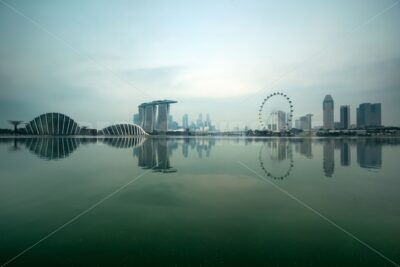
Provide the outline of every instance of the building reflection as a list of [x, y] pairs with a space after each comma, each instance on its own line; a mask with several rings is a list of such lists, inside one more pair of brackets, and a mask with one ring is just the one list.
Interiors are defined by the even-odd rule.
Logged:
[[378, 169], [380, 169], [382, 165], [382, 144], [379, 140], [371, 139], [359, 139], [361, 140], [357, 140], [357, 161], [361, 168]]
[[[189, 157], [189, 152], [196, 151], [197, 154], [199, 158], [202, 158], [203, 156], [208, 157], [210, 156], [211, 150], [213, 146], [214, 146], [216, 142], [215, 138], [207, 138], [203, 139], [191, 138], [185, 138], [183, 139], [182, 148], [182, 153], [185, 158]], [[174, 141], [177, 142], [177, 140]]]
[[341, 166], [350, 166], [351, 160], [350, 144], [348, 142], [344, 141], [342, 143], [341, 141], [340, 152], [340, 158]]
[[[30, 152], [42, 159], [49, 160], [56, 160], [68, 157], [81, 146], [99, 142], [118, 149], [131, 149], [139, 167], [146, 169], [151, 169], [155, 172], [166, 173], [176, 172], [173, 153], [180, 152], [184, 158], [196, 157], [200, 159], [204, 157], [210, 157], [213, 147], [222, 140], [215, 138], [176, 138], [166, 137], [162, 138], [128, 137], [64, 137], [32, 137], [0, 138], [0, 143], [9, 145], [9, 151], [21, 151], [24, 147]], [[316, 139], [308, 138], [302, 139], [272, 138], [270, 139], [233, 139], [223, 140], [223, 142], [243, 142], [247, 146], [254, 142], [262, 144], [259, 154], [260, 165], [265, 175], [277, 179], [282, 179], [288, 176], [294, 164], [292, 150], [308, 159], [312, 159], [316, 155], [321, 155], [323, 162], [323, 171], [326, 177], [332, 177], [335, 170], [335, 149], [340, 153], [340, 166], [346, 167], [351, 165], [352, 148], [356, 153], [357, 163], [361, 168], [376, 169], [382, 168], [382, 145], [400, 145], [400, 139], [392, 138], [380, 138]], [[322, 144], [322, 156], [321, 150], [313, 151], [313, 143]]]
[[323, 146], [323, 169], [326, 177], [332, 177], [332, 176], [334, 172], [334, 150], [335, 144], [334, 140], [325, 140]]
[[295, 151], [300, 154], [308, 158], [312, 158], [313, 157], [312, 150], [312, 140], [309, 138], [305, 138], [307, 139], [301, 139], [295, 140]]
[[145, 140], [141, 146], [134, 148], [133, 153], [134, 157], [138, 158], [138, 166], [145, 169], [152, 169], [154, 172], [171, 173], [178, 171], [173, 167], [171, 166], [170, 157], [174, 151], [178, 148], [177, 142], [171, 142], [166, 138], [151, 138]]

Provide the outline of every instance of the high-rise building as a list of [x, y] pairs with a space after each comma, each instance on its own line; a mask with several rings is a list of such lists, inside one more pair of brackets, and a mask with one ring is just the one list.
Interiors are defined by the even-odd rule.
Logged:
[[[167, 100], [157, 100], [159, 101], [154, 101], [147, 103], [142, 103], [139, 107], [139, 118], [140, 122], [139, 124], [147, 133], [151, 133], [155, 130], [162, 132], [166, 132], [168, 129], [168, 119], [170, 107], [170, 104], [177, 103], [177, 101]], [[156, 119], [157, 112], [158, 115]]]
[[368, 126], [380, 126], [382, 125], [381, 120], [381, 103], [377, 103], [373, 104], [369, 103], [364, 103], [359, 105], [357, 109], [357, 127], [360, 128]]
[[283, 111], [279, 110], [277, 111], [273, 111], [270, 113], [269, 122], [267, 126], [268, 130], [278, 132], [279, 130], [279, 132], [287, 129], [287, 126], [286, 121], [287, 123], [286, 117], [286, 113]]
[[281, 131], [286, 129], [286, 113], [283, 111], [279, 110], [275, 113], [277, 113], [277, 127], [278, 131]]
[[140, 125], [140, 118], [138, 113], [136, 114], [134, 114], [133, 117], [133, 123], [137, 125]]
[[163, 103], [158, 105], [158, 109], [157, 126], [157, 130], [161, 132], [166, 132], [168, 129], [168, 123], [169, 117], [170, 105], [167, 103]]
[[184, 129], [188, 129], [189, 127], [189, 119], [188, 114], [184, 114], [182, 118], [182, 128]]
[[333, 99], [331, 95], [326, 95], [323, 102], [323, 128], [326, 129], [334, 129], [334, 103]]
[[343, 129], [349, 129], [350, 127], [350, 106], [346, 105], [340, 107], [340, 128]]
[[295, 127], [296, 129], [300, 129], [300, 119], [301, 118], [295, 120]]
[[153, 132], [155, 128], [156, 118], [157, 106], [153, 105], [148, 105], [144, 107], [144, 114], [143, 129], [148, 133]]
[[168, 129], [171, 130], [177, 130], [179, 127], [177, 122], [173, 120], [173, 116], [171, 115], [169, 115], [168, 118]]
[[205, 123], [207, 127], [210, 127], [211, 126], [211, 122], [210, 115], [208, 114], [206, 114], [206, 119]]
[[298, 121], [298, 129], [307, 130], [309, 130], [308, 131], [312, 129], [312, 114], [307, 114], [307, 115], [300, 117]]
[[200, 113], [196, 122], [196, 125], [197, 129], [202, 129], [204, 125], [203, 122], [203, 118], [201, 113]]

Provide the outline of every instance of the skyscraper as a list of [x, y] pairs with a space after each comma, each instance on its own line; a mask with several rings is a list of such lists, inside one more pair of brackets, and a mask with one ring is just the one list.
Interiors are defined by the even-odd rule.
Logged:
[[334, 129], [334, 103], [333, 99], [331, 95], [326, 95], [323, 102], [323, 128], [326, 129]]
[[163, 103], [158, 105], [158, 111], [157, 126], [157, 130], [162, 132], [166, 132], [168, 129], [168, 123], [170, 107], [169, 103]]
[[311, 130], [312, 128], [312, 114], [308, 114], [299, 118], [299, 129], [306, 130]]
[[[168, 129], [168, 119], [170, 108], [170, 104], [177, 103], [177, 101], [167, 100], [158, 100], [147, 103], [143, 103], [138, 106], [139, 111], [139, 115], [140, 125], [147, 133], [151, 133], [155, 130], [162, 132], [166, 132]], [[158, 115], [156, 119], [157, 112]]]
[[140, 120], [139, 113], [135, 114], [133, 116], [133, 123], [137, 125], [140, 125]]
[[341, 106], [340, 109], [340, 128], [342, 129], [346, 129], [350, 128], [350, 106], [346, 105], [347, 106]]
[[197, 129], [203, 129], [203, 127], [204, 127], [202, 114], [200, 113], [196, 122], [196, 125]]
[[277, 130], [280, 131], [281, 131], [286, 129], [286, 113], [284, 111], [280, 110], [279, 110], [276, 112], [277, 116]]
[[284, 111], [280, 110], [276, 111], [272, 111], [268, 120], [268, 130], [273, 131], [279, 132], [287, 129], [288, 128], [286, 124], [287, 123], [286, 114]]
[[184, 129], [188, 129], [189, 127], [189, 119], [188, 114], [184, 114], [182, 118], [182, 128]]
[[368, 126], [380, 126], [382, 125], [381, 120], [381, 104], [379, 103], [372, 104], [370, 103], [364, 103], [359, 105], [357, 109], [357, 127], [360, 128]]

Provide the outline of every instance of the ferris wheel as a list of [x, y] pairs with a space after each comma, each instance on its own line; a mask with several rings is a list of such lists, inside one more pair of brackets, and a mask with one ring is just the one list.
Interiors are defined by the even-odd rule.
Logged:
[[[262, 102], [259, 108], [259, 120], [260, 126], [262, 130], [279, 131], [286, 131], [290, 129], [292, 124], [293, 112], [293, 104], [291, 99], [285, 94], [281, 92], [274, 92], [267, 96]], [[277, 99], [283, 101], [280, 106], [278, 110], [267, 110], [269, 105]]]

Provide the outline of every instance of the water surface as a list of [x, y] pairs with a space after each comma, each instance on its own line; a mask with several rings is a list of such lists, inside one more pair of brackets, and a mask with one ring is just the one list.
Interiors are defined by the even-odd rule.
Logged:
[[6, 262], [43, 238], [47, 237], [11, 262], [8, 266], [295, 266], [394, 266], [393, 262], [400, 263], [400, 168], [398, 156], [400, 152], [400, 139], [355, 138], [351, 139], [248, 139], [226, 138], [55, 138], [0, 138], [0, 264]]

